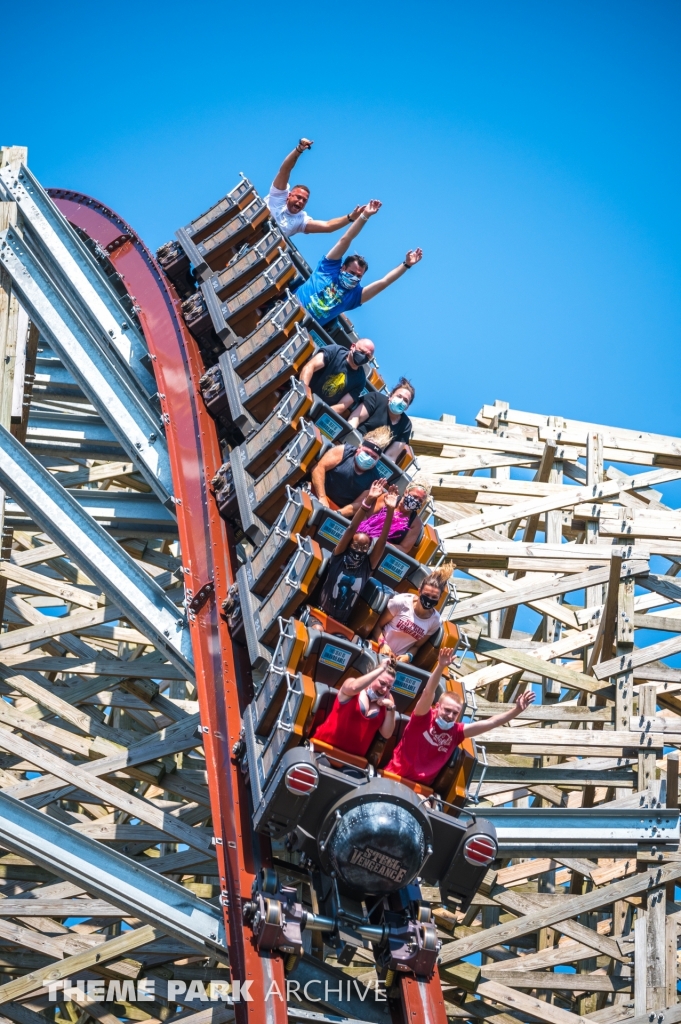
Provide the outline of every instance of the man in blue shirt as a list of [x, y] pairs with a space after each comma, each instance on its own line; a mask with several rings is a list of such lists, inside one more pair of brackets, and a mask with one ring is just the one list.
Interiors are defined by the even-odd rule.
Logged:
[[296, 294], [301, 303], [322, 326], [343, 312], [350, 310], [368, 301], [395, 281], [422, 258], [422, 250], [418, 249], [408, 252], [403, 263], [380, 279], [363, 287], [360, 281], [368, 268], [367, 260], [356, 254], [343, 258], [351, 243], [371, 216], [375, 215], [381, 207], [381, 202], [372, 199], [319, 264], [306, 282], [298, 288]]

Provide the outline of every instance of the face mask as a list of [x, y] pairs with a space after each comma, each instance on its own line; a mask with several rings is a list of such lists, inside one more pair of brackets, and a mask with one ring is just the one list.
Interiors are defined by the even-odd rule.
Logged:
[[416, 511], [420, 508], [422, 503], [420, 499], [413, 495], [407, 494], [403, 499], [402, 504], [404, 509], [409, 512]]
[[434, 598], [424, 595], [420, 595], [420, 599], [422, 606], [426, 609], [430, 609], [434, 608], [440, 598]]
[[437, 715], [435, 722], [441, 730], [450, 730], [456, 724], [452, 721], [446, 721]]
[[359, 284], [360, 279], [357, 275], [341, 270], [339, 274], [338, 281], [340, 287], [347, 290], [351, 290]]
[[401, 398], [394, 398], [389, 401], [389, 407], [390, 411], [394, 414], [401, 414], [405, 412], [408, 407], [408, 402]]
[[374, 467], [377, 461], [376, 457], [370, 453], [360, 450], [355, 456], [355, 462], [357, 467], [362, 471], [366, 471]]
[[345, 564], [348, 568], [356, 568], [361, 565], [365, 557], [365, 552], [350, 549], [346, 552], [344, 560]]
[[355, 364], [359, 366], [366, 364], [369, 360], [370, 357], [365, 353], [355, 348], [351, 353], [351, 357]]

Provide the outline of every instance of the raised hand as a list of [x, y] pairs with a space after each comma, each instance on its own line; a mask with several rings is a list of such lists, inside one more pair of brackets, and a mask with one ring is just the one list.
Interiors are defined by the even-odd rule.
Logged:
[[363, 212], [365, 217], [369, 217], [377, 213], [380, 209], [382, 205], [381, 201], [375, 200], [370, 200], [364, 207]]
[[438, 663], [441, 669], [448, 667], [454, 659], [455, 655], [455, 648], [444, 648], [440, 647], [438, 654]]
[[365, 209], [365, 205], [359, 204], [349, 213], [350, 220], [354, 222], [358, 217]]
[[368, 499], [375, 501], [377, 499], [383, 494], [386, 485], [384, 479], [382, 478], [373, 481], [369, 489], [368, 496], [367, 494]]
[[519, 709], [519, 713], [525, 711], [535, 700], [535, 693], [531, 690], [527, 690], [520, 694], [515, 703], [517, 708]]
[[422, 248], [418, 248], [407, 252], [405, 259], [405, 263], [410, 267], [414, 266], [418, 262], [422, 259], [423, 253]]
[[396, 508], [400, 498], [398, 490], [396, 486], [392, 485], [388, 490], [385, 496], [384, 503], [385, 506], [394, 510]]
[[306, 138], [301, 138], [298, 143], [296, 147], [301, 154], [304, 150], [308, 150], [313, 146], [313, 141]]

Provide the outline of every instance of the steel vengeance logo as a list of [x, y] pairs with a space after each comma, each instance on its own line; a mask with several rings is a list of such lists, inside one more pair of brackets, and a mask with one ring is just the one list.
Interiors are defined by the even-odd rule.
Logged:
[[400, 861], [370, 847], [361, 850], [355, 847], [351, 852], [350, 864], [396, 882], [401, 882], [406, 874], [406, 868], [403, 868]]

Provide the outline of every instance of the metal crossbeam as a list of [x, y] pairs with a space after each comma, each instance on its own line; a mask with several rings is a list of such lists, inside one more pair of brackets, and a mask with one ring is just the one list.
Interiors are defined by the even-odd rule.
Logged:
[[121, 373], [104, 346], [107, 342], [90, 332], [25, 243], [13, 230], [9, 229], [0, 234], [0, 262], [11, 276], [14, 288], [42, 334], [46, 336], [64, 364], [128, 455], [163, 502], [172, 502], [173, 488], [167, 445], [157, 417]]
[[194, 895], [190, 890], [143, 865], [90, 838], [19, 800], [0, 792], [0, 842], [3, 847], [28, 857], [32, 862], [61, 877], [83, 886], [89, 892], [122, 909], [128, 914], [158, 926], [169, 934], [205, 952], [226, 954], [226, 942], [222, 912]]
[[[108, 528], [130, 531], [141, 530], [152, 530], [154, 536], [177, 536], [177, 523], [166, 508], [160, 504], [154, 495], [91, 489], [74, 489], [72, 494], [79, 504], [97, 521], [106, 524]], [[9, 522], [25, 520], [20, 508], [14, 501], [8, 500], [6, 504], [6, 515]]]
[[571, 850], [589, 851], [598, 856], [623, 856], [640, 846], [675, 847], [680, 843], [679, 809], [659, 808], [546, 808], [480, 807], [480, 814], [495, 826], [501, 853], [515, 856], [540, 854]]
[[72, 295], [109, 338], [130, 378], [135, 382], [141, 394], [153, 395], [157, 390], [155, 379], [144, 363], [148, 356], [145, 341], [104, 274], [66, 219], [37, 181], [28, 168], [22, 165], [18, 170], [10, 166], [0, 169], [0, 180], [10, 199], [18, 204], [24, 224], [42, 251], [58, 269], [60, 278], [67, 284]]
[[78, 502], [4, 427], [0, 427], [0, 483], [32, 518], [116, 605], [126, 617], [164, 653], [181, 670], [193, 676], [193, 661], [188, 627], [185, 620], [162, 590], [81, 506]]

